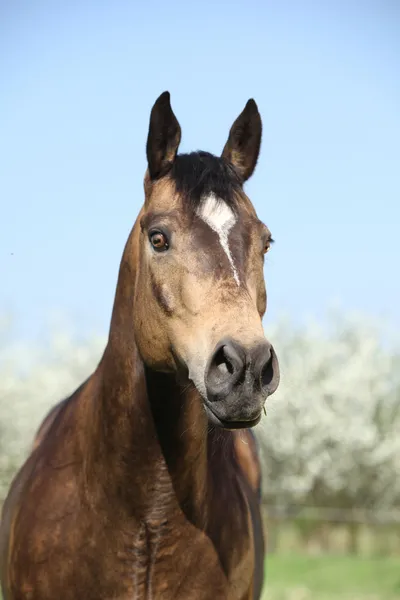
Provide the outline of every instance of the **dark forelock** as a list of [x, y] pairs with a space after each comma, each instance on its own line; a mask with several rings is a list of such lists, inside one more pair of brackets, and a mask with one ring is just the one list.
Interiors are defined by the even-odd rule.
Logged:
[[223, 157], [219, 157], [207, 152], [200, 151], [187, 154], [177, 155], [170, 172], [171, 177], [175, 184], [178, 193], [184, 195], [188, 205], [194, 210], [199, 207], [202, 201], [211, 194], [213, 194], [233, 208], [235, 208], [235, 202], [237, 195], [241, 188], [241, 182], [239, 177], [232, 166]]

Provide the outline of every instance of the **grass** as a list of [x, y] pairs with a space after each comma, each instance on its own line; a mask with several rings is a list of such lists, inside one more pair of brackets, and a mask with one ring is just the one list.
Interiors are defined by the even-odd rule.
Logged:
[[296, 555], [277, 555], [268, 555], [265, 586], [263, 600], [396, 600], [400, 600], [400, 558], [370, 558], [343, 556], [322, 555], [318, 556]]
[[267, 556], [266, 583], [262, 600], [400, 600], [400, 558], [365, 558], [359, 557], [322, 555], [318, 556], [276, 554]]

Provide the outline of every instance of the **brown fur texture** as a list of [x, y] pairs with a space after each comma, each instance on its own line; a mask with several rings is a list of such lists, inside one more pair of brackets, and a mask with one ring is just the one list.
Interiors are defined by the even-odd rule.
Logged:
[[[149, 169], [145, 178], [145, 202], [128, 239], [121, 262], [108, 342], [98, 368], [75, 393], [52, 409], [40, 428], [31, 453], [14, 480], [3, 508], [0, 530], [0, 574], [4, 600], [247, 600], [260, 598], [263, 575], [264, 547], [259, 505], [260, 469], [254, 438], [249, 429], [234, 431], [210, 425], [206, 401], [190, 376], [191, 370], [206, 362], [221, 338], [231, 337], [246, 350], [265, 339], [261, 322], [266, 306], [262, 251], [269, 234], [240, 185], [254, 170], [260, 145], [261, 125], [255, 103], [247, 106], [238, 131], [231, 132], [219, 172], [210, 180], [213, 186], [232, 177], [229, 198], [237, 216], [230, 241], [241, 284], [233, 282], [230, 267], [214, 233], [197, 216], [188, 184], [196, 175], [184, 176], [174, 167], [181, 130], [169, 104], [169, 94], [163, 94], [153, 107], [147, 147]], [[153, 227], [170, 233], [170, 251], [156, 253], [149, 241]], [[276, 360], [268, 390], [272, 394], [279, 381]], [[236, 396], [244, 405], [252, 400], [241, 398], [240, 386]], [[253, 400], [257, 411], [262, 407], [258, 396]], [[197, 164], [213, 161], [204, 155]], [[226, 396], [227, 411], [232, 400]], [[234, 418], [240, 407], [236, 401]]]

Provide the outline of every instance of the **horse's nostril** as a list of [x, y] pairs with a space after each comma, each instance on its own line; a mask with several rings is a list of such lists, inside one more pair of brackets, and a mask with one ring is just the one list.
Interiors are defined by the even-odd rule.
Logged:
[[228, 357], [225, 354], [224, 349], [224, 345], [217, 353], [215, 357], [215, 366], [219, 372], [223, 375], [232, 374], [234, 373], [234, 368]]
[[240, 377], [245, 367], [245, 361], [242, 357], [238, 346], [237, 349], [231, 341], [223, 341], [218, 347], [211, 358], [206, 372], [205, 381], [208, 392], [217, 399], [228, 394]]
[[259, 376], [260, 380], [261, 388], [266, 391], [269, 396], [277, 389], [279, 382], [279, 367], [276, 355], [274, 350], [272, 346], [270, 346], [259, 363], [258, 370], [259, 368]]
[[265, 387], [270, 385], [273, 379], [274, 376], [273, 359], [271, 355], [270, 357], [262, 369], [261, 374], [261, 387]]

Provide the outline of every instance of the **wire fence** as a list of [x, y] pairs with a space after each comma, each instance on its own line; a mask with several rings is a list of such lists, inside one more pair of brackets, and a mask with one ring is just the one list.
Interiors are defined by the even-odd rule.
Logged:
[[296, 506], [273, 506], [263, 505], [263, 511], [268, 553], [290, 552], [321, 553], [333, 553], [367, 555], [400, 555], [400, 510], [396, 509], [386, 510], [374, 510], [363, 508], [355, 508], [349, 509], [343, 508]]
[[359, 508], [353, 508], [349, 509], [345, 508], [311, 507], [305, 506], [276, 506], [264, 505], [264, 510], [269, 518], [276, 520], [287, 520], [302, 519], [317, 522], [326, 522], [343, 524], [350, 523], [377, 525], [400, 524], [400, 509], [382, 510]]

